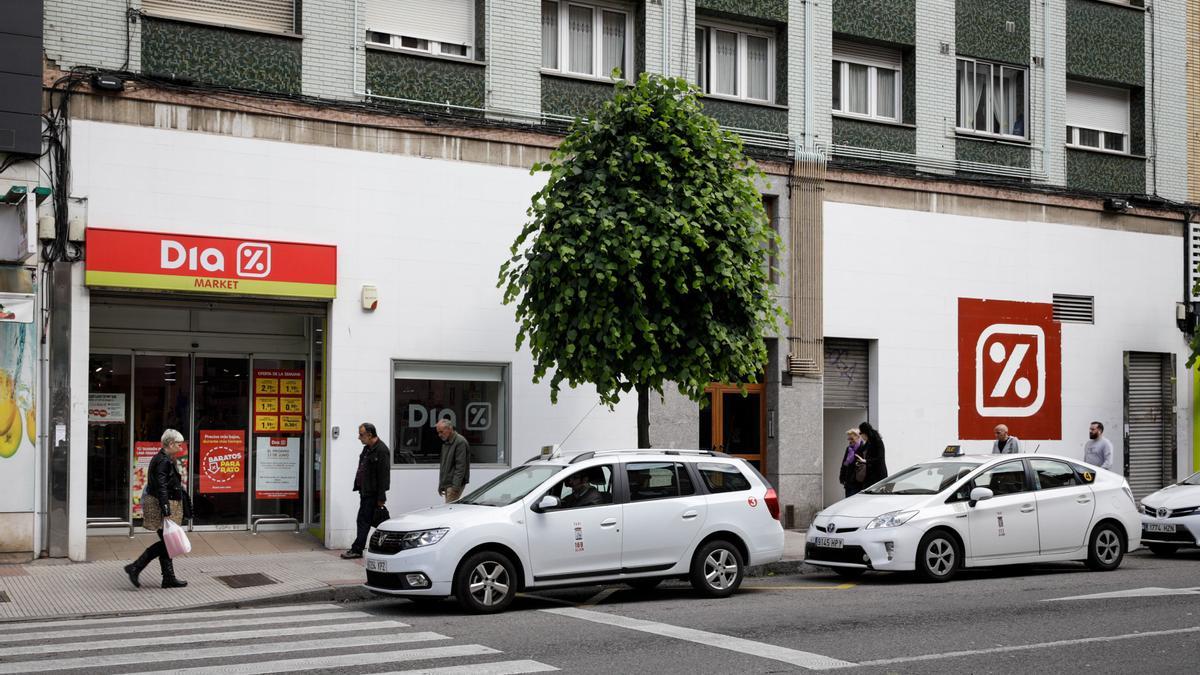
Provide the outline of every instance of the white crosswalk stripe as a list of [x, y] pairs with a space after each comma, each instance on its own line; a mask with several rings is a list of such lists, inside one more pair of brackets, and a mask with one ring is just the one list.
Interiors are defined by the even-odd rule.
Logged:
[[[329, 604], [147, 614], [137, 616], [5, 624], [0, 643], [0, 674], [36, 672], [139, 673], [146, 675], [173, 673], [225, 675], [298, 672], [352, 668], [359, 672], [384, 671], [404, 675], [423, 673], [442, 675], [514, 675], [558, 670], [552, 665], [520, 658], [504, 660], [501, 651], [481, 644], [450, 644], [454, 637], [411, 628], [410, 624]], [[401, 670], [409, 663], [414, 669]]]

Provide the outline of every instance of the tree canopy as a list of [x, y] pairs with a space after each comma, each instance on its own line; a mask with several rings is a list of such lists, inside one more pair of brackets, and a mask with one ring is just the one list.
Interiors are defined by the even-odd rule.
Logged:
[[549, 174], [546, 184], [532, 197], [528, 221], [511, 247], [511, 257], [499, 270], [504, 303], [516, 303], [517, 349], [527, 340], [534, 360], [534, 382], [549, 376], [553, 402], [563, 385], [594, 384], [602, 402], [611, 406], [632, 389], [639, 393], [639, 447], [649, 447], [647, 394], [673, 381], [683, 395], [699, 402], [709, 382], [755, 382], [762, 376], [767, 358], [765, 339], [785, 314], [773, 299], [768, 255], [780, 244], [765, 212], [758, 185], [766, 176], [744, 153], [741, 140], [702, 112], [697, 90], [683, 79], [641, 74], [635, 82], [617, 81], [614, 96], [590, 119], [576, 119], [548, 162], [533, 165], [532, 172]]

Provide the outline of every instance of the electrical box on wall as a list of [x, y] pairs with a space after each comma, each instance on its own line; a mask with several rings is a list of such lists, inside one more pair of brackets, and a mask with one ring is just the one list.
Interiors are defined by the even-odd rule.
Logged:
[[[34, 195], [23, 195], [15, 199], [0, 201], [0, 262], [25, 263], [37, 254], [37, 207]], [[13, 189], [8, 194], [13, 196]]]
[[378, 288], [374, 285], [363, 285], [361, 293], [361, 302], [363, 310], [368, 311], [374, 311], [378, 305]]

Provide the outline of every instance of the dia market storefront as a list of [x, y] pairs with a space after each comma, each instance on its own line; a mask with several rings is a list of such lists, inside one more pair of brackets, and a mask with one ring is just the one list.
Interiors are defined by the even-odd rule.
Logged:
[[85, 280], [89, 295], [86, 511], [89, 532], [141, 525], [141, 501], [150, 460], [158, 450], [164, 429], [177, 429], [186, 438], [183, 478], [194, 502], [193, 525], [198, 530], [255, 529], [263, 525], [321, 529], [324, 509], [323, 487], [327, 306], [336, 293], [337, 247], [327, 245], [89, 228]]

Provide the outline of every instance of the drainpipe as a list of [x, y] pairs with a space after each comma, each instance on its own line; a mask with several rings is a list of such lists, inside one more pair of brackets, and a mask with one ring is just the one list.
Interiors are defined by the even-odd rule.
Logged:
[[669, 76], [669, 58], [668, 54], [669, 36], [669, 30], [668, 25], [670, 0], [661, 0], [662, 4], [661, 48], [661, 71], [664, 76]]
[[813, 42], [814, 38], [813, 23], [813, 6], [814, 0], [803, 0], [805, 36], [804, 41], [804, 113], [803, 140], [806, 151], [815, 151], [815, 145], [812, 139], [814, 123], [813, 107], [814, 101], [813, 83], [814, 79], [813, 58]]
[[1049, 77], [1049, 51], [1050, 47], [1049, 24], [1049, 19], [1047, 2], [1043, 0], [1042, 4], [1043, 20], [1043, 51], [1042, 58], [1044, 93], [1043, 104], [1044, 137], [1043, 142], [1042, 172], [1049, 181], [1049, 169], [1048, 165], [1051, 150], [1052, 126], [1050, 117], [1051, 85]]

